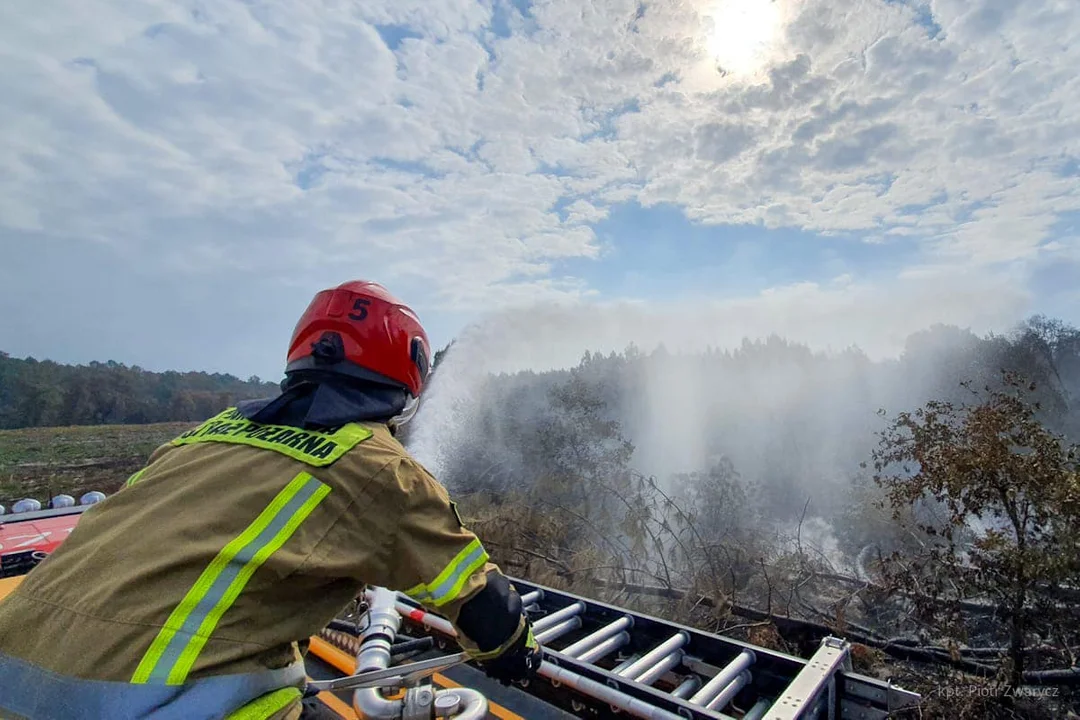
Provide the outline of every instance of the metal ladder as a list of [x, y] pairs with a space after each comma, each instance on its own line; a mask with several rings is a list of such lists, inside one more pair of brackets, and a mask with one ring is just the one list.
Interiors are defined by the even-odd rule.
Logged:
[[[851, 672], [850, 645], [840, 638], [826, 637], [810, 659], [802, 659], [513, 578], [546, 656], [538, 674], [548, 682], [529, 682], [522, 690], [580, 716], [608, 716], [619, 713], [652, 720], [776, 720], [852, 718], [871, 720], [888, 717], [895, 711], [918, 704], [921, 696], [883, 681]], [[457, 635], [446, 619], [427, 611], [402, 594], [396, 595], [396, 607], [409, 631], [449, 639]]]

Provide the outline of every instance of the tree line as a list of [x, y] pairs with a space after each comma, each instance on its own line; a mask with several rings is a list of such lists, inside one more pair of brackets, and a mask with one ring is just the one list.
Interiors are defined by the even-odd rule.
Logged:
[[84, 365], [69, 365], [28, 357], [22, 360], [0, 351], [0, 428], [8, 429], [28, 427], [113, 424], [140, 424], [173, 421], [196, 421], [210, 416], [239, 400], [267, 396], [277, 393], [277, 386], [254, 376], [244, 381], [230, 374], [197, 372], [154, 372], [112, 361], [91, 363]]

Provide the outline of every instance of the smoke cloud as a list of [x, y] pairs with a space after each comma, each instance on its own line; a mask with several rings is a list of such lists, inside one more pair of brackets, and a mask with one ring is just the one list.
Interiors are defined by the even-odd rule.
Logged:
[[[795, 487], [812, 490], [847, 476], [865, 456], [881, 423], [877, 409], [901, 410], [947, 385], [955, 385], [964, 369], [943, 359], [974, 347], [977, 334], [1005, 330], [1023, 319], [1028, 297], [1006, 278], [953, 272], [947, 285], [941, 273], [928, 269], [883, 285], [860, 284], [843, 277], [828, 285], [804, 283], [773, 290], [750, 299], [690, 300], [673, 303], [625, 302], [513, 308], [495, 313], [463, 331], [436, 374], [410, 434], [409, 449], [439, 477], [453, 469], [459, 448], [466, 448], [489, 413], [527, 417], [529, 402], [538, 410], [546, 403], [538, 386], [555, 384], [555, 378], [532, 377], [538, 392], [515, 394], [515, 408], [491, 409], [490, 377], [515, 372], [541, 373], [575, 367], [586, 353], [622, 353], [631, 345], [649, 358], [616, 378], [595, 378], [606, 385], [615, 382], [609, 409], [635, 447], [633, 467], [662, 479], [670, 473], [700, 470], [721, 455], [730, 457], [744, 478], [783, 473]], [[934, 348], [939, 368], [908, 363], [902, 373], [895, 367], [914, 335], [937, 322], [971, 329], [952, 338], [953, 348]], [[742, 359], [710, 362], [707, 355], [734, 351]], [[500, 423], [486, 423], [491, 443], [498, 444]], [[777, 338], [806, 347], [781, 349]], [[766, 342], [772, 349], [756, 349], [747, 343]]]

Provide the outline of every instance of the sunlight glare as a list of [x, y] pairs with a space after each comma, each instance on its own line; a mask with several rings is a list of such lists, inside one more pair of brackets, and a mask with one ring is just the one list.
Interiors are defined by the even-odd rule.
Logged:
[[773, 46], [779, 35], [780, 24], [780, 11], [777, 0], [717, 0], [707, 15], [712, 22], [712, 29], [708, 37], [708, 51], [724, 73], [739, 76], [753, 75], [766, 66]]

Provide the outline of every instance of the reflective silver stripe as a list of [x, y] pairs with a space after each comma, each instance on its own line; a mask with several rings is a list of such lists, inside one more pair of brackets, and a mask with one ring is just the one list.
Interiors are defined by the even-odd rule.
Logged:
[[156, 720], [210, 720], [222, 717], [266, 693], [288, 686], [304, 687], [306, 675], [303, 663], [296, 663], [284, 669], [255, 673], [213, 676], [174, 686], [90, 680], [61, 676], [0, 652], [0, 717], [11, 713], [34, 720], [73, 720], [85, 718], [110, 718], [118, 720], [149, 718]]
[[483, 547], [478, 544], [469, 554], [462, 558], [458, 565], [449, 576], [444, 579], [436, 586], [431, 589], [431, 599], [436, 606], [441, 606], [453, 600], [459, 595], [464, 584], [473, 573], [487, 562], [488, 555]]

